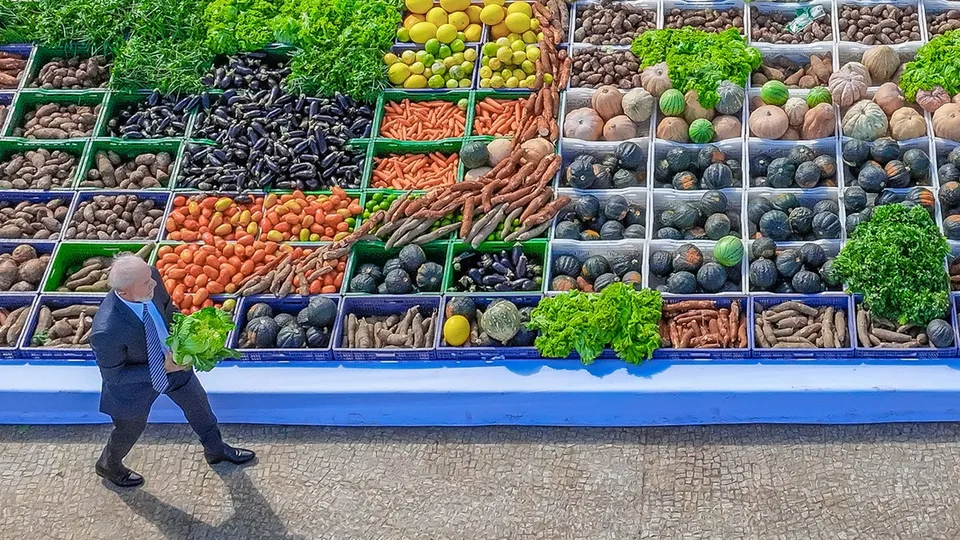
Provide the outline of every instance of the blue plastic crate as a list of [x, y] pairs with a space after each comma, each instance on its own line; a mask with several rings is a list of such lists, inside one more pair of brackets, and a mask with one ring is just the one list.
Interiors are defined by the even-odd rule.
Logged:
[[654, 359], [668, 359], [674, 362], [681, 361], [691, 361], [698, 362], [714, 360], [734, 361], [739, 360], [745, 360], [751, 358], [751, 351], [749, 345], [752, 341], [752, 306], [747, 296], [728, 297], [722, 297], [715, 295], [688, 295], [684, 296], [673, 296], [664, 298], [664, 306], [690, 300], [704, 300], [715, 301], [717, 308], [729, 308], [733, 301], [740, 302], [741, 316], [746, 319], [747, 341], [747, 348], [735, 348], [719, 349], [673, 348], [661, 347], [654, 352]]
[[[294, 297], [278, 298], [270, 296], [252, 296], [243, 298], [237, 306], [235, 318], [237, 324], [228, 341], [231, 347], [235, 348], [241, 353], [243, 361], [329, 361], [333, 359], [332, 347], [337, 318], [335, 318], [331, 330], [330, 339], [326, 347], [320, 348], [289, 349], [285, 348], [238, 348], [239, 338], [247, 323], [246, 313], [249, 307], [257, 303], [265, 303], [274, 309], [275, 314], [282, 313], [289, 313], [295, 316], [301, 309], [307, 305], [311, 297]], [[338, 310], [336, 314], [340, 315], [340, 295], [319, 295], [330, 299], [336, 303]]]
[[22, 358], [41, 360], [70, 360], [87, 361], [95, 358], [92, 348], [88, 347], [80, 348], [62, 348], [30, 346], [36, 327], [41, 306], [45, 305], [54, 311], [58, 309], [78, 304], [83, 304], [97, 307], [103, 302], [103, 297], [83, 297], [59, 295], [41, 295], [35, 305], [30, 319], [21, 338], [19, 347]]
[[[439, 321], [440, 297], [417, 297], [379, 296], [377, 297], [344, 297], [334, 331], [334, 342], [333, 353], [336, 360], [349, 361], [393, 361], [416, 360], [436, 360], [435, 348], [436, 334], [440, 332]], [[426, 347], [418, 348], [375, 349], [345, 348], [343, 344], [343, 336], [347, 316], [352, 313], [359, 317], [401, 314], [414, 306], [420, 306], [422, 315], [427, 316], [432, 312], [436, 314], [436, 325], [434, 341]]]
[[438, 326], [441, 331], [437, 332], [436, 347], [436, 355], [438, 360], [488, 360], [499, 358], [510, 360], [517, 360], [540, 359], [541, 357], [535, 346], [506, 346], [490, 347], [452, 346], [447, 345], [442, 336], [443, 325], [446, 321], [445, 308], [447, 303], [458, 296], [468, 297], [476, 303], [477, 307], [483, 310], [491, 303], [496, 300], [507, 300], [514, 303], [518, 308], [529, 307], [536, 307], [542, 297], [538, 295], [526, 296], [480, 296], [459, 295], [445, 297], [441, 305], [441, 309]]
[[25, 201], [31, 204], [38, 203], [45, 204], [58, 199], [62, 200], [68, 211], [61, 226], [61, 231], [52, 237], [42, 239], [26, 238], [3, 239], [2, 242], [37, 243], [59, 241], [72, 213], [72, 207], [76, 194], [75, 192], [65, 191], [49, 191], [45, 192], [35, 191], [9, 190], [0, 191], [0, 202], [6, 202], [15, 207], [20, 203]]
[[[783, 362], [788, 363], [799, 360], [850, 359], [854, 357], [855, 326], [852, 305], [852, 297], [848, 295], [838, 296], [812, 295], [776, 295], [774, 296], [752, 297], [753, 306], [751, 319], [748, 323], [753, 332], [748, 334], [754, 358], [761, 358], [763, 363]], [[778, 305], [788, 301], [797, 301], [812, 307], [829, 306], [847, 311], [847, 322], [846, 329], [850, 346], [838, 348], [819, 348], [815, 349], [801, 348], [762, 348], [757, 344], [755, 322], [764, 309]]]
[[[931, 347], [906, 349], [863, 347], [859, 341], [859, 333], [854, 322], [857, 338], [855, 351], [857, 358], [868, 359], [891, 360], [918, 360], [944, 358], [956, 358], [958, 353], [956, 336], [957, 332], [957, 315], [955, 306], [951, 303], [948, 321], [954, 329], [954, 342], [951, 347], [943, 348], [937, 348]], [[853, 304], [855, 311], [859, 309], [863, 299], [861, 295], [854, 295]]]
[[[53, 254], [57, 244], [53, 242], [38, 242], [28, 244], [37, 252], [38, 256], [49, 255], [50, 259], [45, 268], [40, 282], [37, 287], [28, 291], [0, 291], [0, 296], [5, 295], [16, 295], [31, 294], [35, 296], [39, 291], [46, 280], [53, 262]], [[13, 252], [17, 247], [26, 243], [22, 241], [16, 241], [2, 240], [0, 243], [0, 254], [9, 253]]]
[[[65, 225], [65, 230], [72, 224], [81, 204], [98, 196], [136, 196], [139, 200], [150, 199], [156, 202], [163, 211], [162, 215], [159, 219], [159, 226], [156, 234], [148, 238], [138, 237], [127, 239], [117, 239], [117, 241], [136, 241], [156, 242], [165, 231], [164, 225], [171, 206], [171, 193], [167, 192], [151, 191], [111, 190], [97, 190], [95, 191], [87, 191], [79, 193]], [[93, 238], [70, 238], [66, 240], [81, 242], [102, 242], [105, 240]]]
[[16, 295], [10, 295], [0, 296], [0, 308], [5, 308], [12, 311], [26, 305], [28, 313], [28, 319], [21, 332], [16, 338], [14, 345], [8, 346], [0, 346], [0, 361], [7, 360], [11, 360], [21, 358], [21, 353], [17, 346], [19, 343], [24, 332], [29, 325], [34, 307], [34, 302], [38, 296], [30, 294], [20, 294]]

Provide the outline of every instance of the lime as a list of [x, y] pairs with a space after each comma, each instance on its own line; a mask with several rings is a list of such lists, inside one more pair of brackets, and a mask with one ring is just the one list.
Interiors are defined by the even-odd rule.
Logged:
[[428, 84], [430, 88], [437, 89], [442, 88], [445, 82], [443, 76], [439, 75], [432, 75], [428, 80]]
[[236, 299], [228, 298], [223, 303], [221, 307], [224, 311], [228, 311], [229, 312], [233, 310], [236, 306]]
[[465, 76], [464, 72], [460, 65], [455, 65], [449, 69], [449, 77], [458, 80], [464, 78]]
[[406, 50], [401, 55], [401, 59], [405, 64], [409, 65], [413, 64], [416, 60], [416, 53], [411, 50]]
[[503, 66], [503, 62], [502, 62], [497, 58], [491, 58], [489, 61], [488, 66], [494, 71], [499, 71]]
[[459, 82], [459, 88], [463, 89], [470, 88], [473, 82], [469, 79], [461, 79]]
[[392, 53], [386, 53], [383, 58], [384, 62], [387, 66], [391, 66], [400, 61], [396, 54]]
[[388, 78], [391, 83], [395, 85], [398, 85], [404, 82], [410, 74], [410, 69], [406, 64], [397, 62], [388, 68]]
[[509, 69], [504, 69], [500, 74], [503, 79], [505, 80], [513, 76], [513, 71]]
[[489, 88], [491, 87], [490, 83], [490, 79], [486, 78], [480, 80], [479, 87], [482, 88]]
[[426, 54], [421, 61], [426, 65], [428, 65], [433, 64], [436, 60], [433, 54]]
[[501, 47], [508, 46], [510, 45], [511, 41], [505, 37], [501, 37], [496, 40], [496, 44]]
[[419, 62], [425, 63], [426, 64], [425, 60], [429, 53], [428, 53], [424, 50], [420, 50], [416, 52], [416, 60]]
[[509, 77], [511, 78], [506, 79], [504, 85], [505, 87], [510, 88], [516, 88], [519, 86], [519, 82], [518, 78], [514, 77]]
[[522, 51], [517, 51], [513, 52], [512, 59], [512, 63], [515, 65], [521, 65], [527, 58], [525, 52], [521, 50]]
[[490, 80], [490, 86], [493, 88], [500, 88], [504, 86], [504, 79], [499, 75], [494, 75]]
[[527, 59], [533, 62], [535, 62], [540, 58], [541, 54], [540, 49], [537, 47], [533, 45], [526, 47], [526, 51]]
[[530, 29], [534, 31], [539, 31], [540, 29], [540, 25], [539, 20], [535, 18], [531, 18], [530, 25]]
[[457, 29], [453, 24], [446, 23], [446, 24], [441, 25], [437, 28], [436, 35], [437, 39], [442, 43], [450, 43], [456, 39]]
[[465, 42], [459, 39], [454, 39], [450, 44], [450, 49], [455, 53], [459, 53], [465, 50]]
[[457, 38], [458, 39], [465, 42], [467, 41], [466, 37], [465, 30], [458, 31]]
[[463, 51], [464, 60], [472, 62], [476, 60], [477, 56], [476, 50], [471, 48], [472, 49], [467, 49]]
[[552, 83], [554, 79], [552, 74], [548, 73], [544, 73], [543, 75], [543, 79], [544, 83], [548, 85]]
[[510, 49], [515, 52], [522, 51], [525, 49], [526, 45], [522, 40], [518, 40], [511, 42]]
[[460, 63], [464, 61], [464, 56], [462, 52], [457, 52], [451, 55], [451, 56], [455, 62], [459, 64]]
[[522, 41], [522, 35], [518, 33], [512, 32], [510, 32], [507, 36], [507, 38], [511, 44], [515, 42], [516, 41]]
[[529, 44], [536, 43], [536, 34], [532, 31], [528, 30], [522, 34], [522, 41]]
[[453, 67], [451, 66], [457, 65], [457, 61], [456, 63], [453, 58], [449, 57], [442, 59], [442, 63], [448, 68]]
[[410, 35], [408, 29], [402, 27], [397, 29], [396, 36], [398, 41], [403, 42], [410, 42]]
[[470, 62], [465, 61], [460, 64], [460, 66], [464, 73], [468, 76], [473, 72], [474, 64]]
[[421, 62], [414, 62], [410, 67], [410, 69], [411, 73], [416, 74], [421, 74], [424, 72], [425, 68], [424, 64]]
[[431, 38], [425, 43], [424, 48], [425, 52], [433, 55], [437, 55], [439, 51], [441, 45], [440, 41], [436, 38]]
[[470, 324], [468, 320], [461, 315], [454, 315], [445, 322], [443, 328], [443, 334], [445, 342], [452, 346], [461, 346], [469, 339], [470, 333]]
[[445, 84], [446, 88], [450, 89], [454, 89], [459, 87], [459, 84], [457, 80], [453, 79], [448, 79]]
[[433, 74], [432, 70], [428, 67], [426, 68], [425, 68], [423, 73], [421, 74], [425, 77], [429, 80], [429, 79]]
[[482, 79], [486, 79], [490, 78], [493, 74], [492, 70], [487, 66], [484, 66], [479, 69], [479, 74]]
[[494, 57], [499, 49], [499, 45], [494, 42], [489, 42], [484, 44], [482, 48], [483, 55], [489, 57]]
[[441, 45], [438, 56], [441, 58], [446, 58], [450, 56], [451, 56], [452, 52], [449, 46], [447, 45]]
[[513, 77], [515, 77], [520, 80], [521, 80], [527, 77], [527, 74], [521, 69], [514, 69], [512, 73]]
[[533, 74], [536, 69], [534, 62], [533, 62], [528, 59], [521, 63], [521, 69], [528, 75]]
[[502, 47], [497, 51], [496, 58], [503, 63], [508, 64], [511, 62], [513, 56], [512, 51], [509, 47]]
[[484, 56], [481, 60], [481, 65], [484, 66], [489, 66], [490, 58], [486, 56]]
[[466, 111], [468, 107], [469, 103], [467, 99], [463, 97], [463, 99], [458, 100], [457, 105], [460, 110]]
[[446, 72], [447, 68], [442, 62], [436, 62], [430, 66], [433, 73], [438, 75], [442, 75]]

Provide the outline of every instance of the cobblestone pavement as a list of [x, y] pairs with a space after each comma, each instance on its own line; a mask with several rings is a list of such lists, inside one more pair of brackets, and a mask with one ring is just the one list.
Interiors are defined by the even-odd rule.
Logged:
[[247, 539], [264, 538], [331, 539], [659, 539], [960, 539], [960, 425], [888, 425], [884, 426], [760, 426], [636, 429], [486, 428], [465, 429], [333, 429], [292, 427], [224, 426], [226, 440], [259, 451], [260, 461], [254, 467], [206, 466], [192, 433], [186, 426], [151, 426], [126, 463], [146, 477], [148, 483], [139, 490], [109, 490], [93, 473], [93, 464], [109, 431], [105, 426], [51, 427], [0, 426], [0, 539]]

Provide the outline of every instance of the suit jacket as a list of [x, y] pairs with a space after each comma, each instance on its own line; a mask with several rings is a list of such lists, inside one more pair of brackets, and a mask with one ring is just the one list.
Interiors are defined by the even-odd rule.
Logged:
[[[152, 387], [148, 364], [146, 338], [142, 321], [122, 301], [114, 291], [107, 294], [94, 318], [90, 341], [103, 381], [100, 406], [100, 411], [112, 416], [127, 417], [145, 414], [159, 394]], [[154, 268], [151, 272], [156, 283], [152, 300], [169, 328], [174, 313], [178, 311], [164, 287], [159, 272]], [[171, 388], [185, 384], [192, 372], [182, 371], [170, 375]]]

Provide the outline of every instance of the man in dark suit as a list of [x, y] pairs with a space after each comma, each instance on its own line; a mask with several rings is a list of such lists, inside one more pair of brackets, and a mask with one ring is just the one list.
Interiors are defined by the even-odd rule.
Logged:
[[141, 476], [123, 465], [122, 461], [145, 429], [151, 406], [160, 394], [167, 394], [183, 411], [190, 425], [200, 438], [207, 462], [213, 464], [225, 461], [237, 464], [246, 463], [255, 457], [254, 452], [229, 446], [222, 441], [216, 418], [211, 410], [205, 391], [190, 367], [175, 364], [165, 342], [175, 308], [158, 272], [134, 254], [120, 255], [113, 261], [108, 280], [111, 288], [94, 318], [90, 341], [103, 379], [100, 411], [111, 416], [114, 426], [108, 442], [96, 464], [96, 474], [121, 487], [135, 487], [144, 483]]

